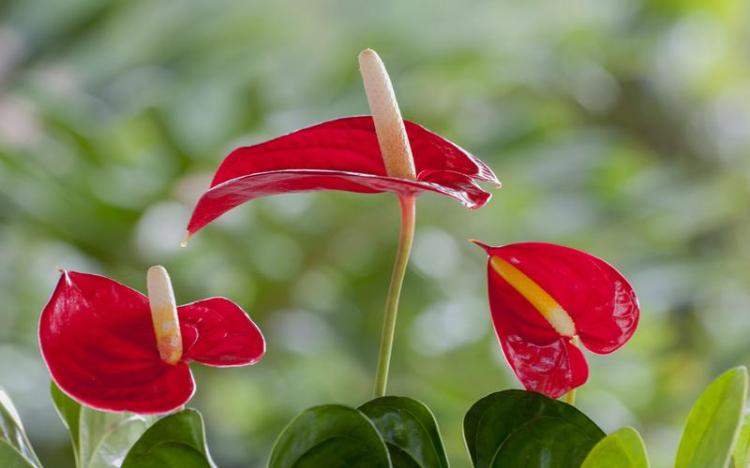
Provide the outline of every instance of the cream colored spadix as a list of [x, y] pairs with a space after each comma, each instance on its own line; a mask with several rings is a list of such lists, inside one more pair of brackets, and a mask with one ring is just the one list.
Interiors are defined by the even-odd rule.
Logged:
[[541, 314], [560, 335], [568, 337], [573, 337], [577, 334], [575, 325], [571, 317], [557, 301], [545, 291], [542, 287], [512, 264], [497, 256], [491, 256], [490, 263], [493, 269], [497, 273], [529, 302], [533, 305], [536, 310]]
[[150, 267], [147, 273], [147, 288], [153, 325], [160, 357], [163, 361], [169, 364], [176, 364], [180, 360], [183, 351], [181, 333], [174, 294], [170, 278], [166, 269], [159, 265]]
[[366, 49], [359, 54], [359, 63], [365, 89], [386, 171], [389, 176], [413, 180], [416, 178], [415, 168], [412, 154], [404, 124], [390, 79], [382, 61], [376, 52], [371, 49]]

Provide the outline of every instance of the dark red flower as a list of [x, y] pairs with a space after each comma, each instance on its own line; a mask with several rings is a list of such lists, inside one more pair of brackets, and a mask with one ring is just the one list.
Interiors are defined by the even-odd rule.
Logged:
[[177, 307], [182, 343], [182, 355], [175, 364], [168, 364], [160, 358], [148, 297], [130, 288], [103, 276], [74, 272], [63, 271], [54, 293], [42, 312], [39, 329], [39, 337], [42, 354], [53, 379], [62, 390], [78, 402], [97, 409], [115, 411], [127, 411], [145, 414], [169, 412], [183, 406], [194, 393], [195, 385], [188, 363], [194, 361], [213, 366], [221, 367], [254, 364], [265, 352], [265, 342], [259, 329], [239, 306], [225, 298], [210, 298]]
[[394, 192], [404, 194], [432, 191], [454, 198], [468, 208], [479, 208], [489, 200], [490, 194], [479, 187], [475, 182], [484, 181], [500, 185], [495, 175], [484, 163], [453, 143], [412, 122], [404, 121], [414, 160], [416, 180], [387, 176], [372, 118], [368, 116], [356, 116], [324, 122], [257, 145], [239, 148], [230, 153], [220, 165], [207, 192], [200, 198], [189, 222], [188, 231], [191, 235], [230, 209], [255, 198], [282, 193], [317, 190], [337, 190], [362, 193]]
[[511, 244], [499, 247], [491, 247], [475, 241], [488, 252], [489, 299], [493, 323], [507, 360], [521, 383], [528, 389], [556, 398], [585, 383], [588, 377], [587, 361], [577, 344], [578, 340], [589, 350], [598, 354], [608, 354], [622, 346], [634, 334], [639, 318], [639, 308], [636, 295], [627, 280], [614, 268], [603, 260], [581, 251], [553, 244], [533, 242]]

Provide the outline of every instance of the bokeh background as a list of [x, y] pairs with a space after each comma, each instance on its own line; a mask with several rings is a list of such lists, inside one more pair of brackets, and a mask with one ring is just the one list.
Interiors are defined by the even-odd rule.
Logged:
[[190, 210], [221, 158], [235, 146], [257, 142], [326, 119], [368, 112], [355, 58], [364, 47], [376, 48], [389, 66], [405, 116], [447, 136], [487, 161], [505, 184], [485, 209], [470, 212], [448, 199], [427, 195], [419, 199], [416, 243], [404, 290], [389, 391], [421, 399], [436, 411], [454, 467], [468, 466], [461, 433], [462, 415], [472, 402], [491, 391], [518, 386], [503, 360], [491, 328], [486, 300], [484, 254], [465, 240], [474, 237], [492, 243], [542, 239], [587, 250], [616, 264], [634, 283], [643, 307], [641, 326], [632, 341], [614, 356], [592, 357], [591, 381], [579, 391], [579, 406], [608, 431], [628, 423], [641, 430], [656, 466], [670, 466], [686, 413], [703, 386], [727, 367], [747, 363], [750, 356], [750, 4], [744, 0], [376, 1], [198, 1], [5, 0], [0, 3], [0, 382], [15, 399], [37, 451], [49, 467], [73, 466], [66, 435], [47, 398], [48, 377], [36, 346], [36, 321], [62, 267], [101, 273], [143, 290], [147, 265], [162, 263], [172, 272], [179, 303], [221, 294], [243, 305], [268, 336], [268, 354], [256, 367], [222, 370], [196, 368], [200, 388], [192, 404], [205, 412], [213, 456], [222, 467], [262, 467], [275, 436], [297, 412], [314, 404], [334, 402], [356, 405], [370, 398], [383, 303], [398, 230], [398, 205], [391, 195], [366, 196], [342, 193], [295, 194], [259, 200], [239, 208], [199, 234], [187, 249], [178, 248]]

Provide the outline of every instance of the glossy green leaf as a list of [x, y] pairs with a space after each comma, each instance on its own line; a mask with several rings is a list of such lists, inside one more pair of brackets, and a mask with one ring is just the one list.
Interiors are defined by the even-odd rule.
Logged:
[[57, 412], [64, 425], [67, 429], [70, 437], [76, 462], [76, 466], [80, 466], [79, 455], [79, 421], [81, 405], [72, 399], [58, 388], [55, 383], [51, 381], [50, 388], [51, 397]]
[[76, 464], [79, 468], [100, 468], [120, 465], [135, 442], [149, 427], [158, 418], [154, 416], [145, 416], [128, 413], [116, 413], [100, 411], [81, 405], [62, 392], [52, 381], [51, 386], [51, 396], [59, 416], [68, 430], [73, 447]]
[[600, 440], [589, 453], [580, 468], [647, 468], [650, 466], [644, 443], [640, 435], [635, 429], [628, 427], [624, 427]]
[[474, 404], [467, 413], [464, 420], [464, 437], [475, 468], [486, 468], [494, 466], [578, 466], [597, 442], [605, 436], [602, 430], [575, 407], [537, 393], [519, 390], [507, 390], [488, 395]]
[[277, 440], [272, 450], [268, 468], [387, 468], [391, 466], [388, 450], [384, 441], [371, 421], [359, 410], [341, 405], [324, 405], [305, 410], [286, 427]]
[[92, 409], [82, 405], [79, 417], [79, 467], [84, 468], [108, 468], [121, 465], [130, 449], [139, 438], [156, 420], [156, 416], [146, 416], [128, 413], [119, 413], [105, 412]]
[[397, 468], [405, 467], [440, 468], [448, 468], [448, 462], [435, 418], [429, 408], [419, 401], [405, 397], [389, 396], [375, 399], [364, 404], [359, 408], [374, 424], [386, 443], [391, 456], [392, 465]]
[[0, 467], [7, 468], [34, 468], [42, 465], [34, 465], [15, 448], [3, 440], [0, 440]]
[[744, 468], [750, 466], [750, 413], [745, 413], [742, 420], [737, 441], [732, 456], [733, 464], [735, 468]]
[[559, 418], [540, 417], [533, 422], [524, 425], [510, 435], [497, 450], [489, 466], [496, 468], [554, 467], [572, 467], [579, 466], [597, 441], [582, 434], [580, 428], [574, 424]]
[[707, 387], [692, 408], [688, 416], [678, 450], [675, 468], [726, 467], [729, 461], [737, 435], [747, 394], [748, 377], [746, 368], [738, 367], [725, 372]]
[[[42, 466], [33, 450], [24, 430], [22, 423], [17, 411], [10, 398], [4, 389], [0, 388], [0, 441], [5, 443], [11, 449], [15, 451], [19, 454], [32, 466]], [[10, 453], [6, 447], [3, 453]], [[11, 455], [6, 456], [11, 457]]]
[[122, 468], [208, 468], [216, 466], [212, 461], [206, 445], [204, 423], [200, 413], [191, 409], [187, 409], [165, 417], [157, 422], [144, 433], [132, 447], [124, 461]]
[[389, 453], [392, 467], [401, 468], [421, 468], [421, 465], [408, 453], [397, 446], [386, 443], [387, 448]]

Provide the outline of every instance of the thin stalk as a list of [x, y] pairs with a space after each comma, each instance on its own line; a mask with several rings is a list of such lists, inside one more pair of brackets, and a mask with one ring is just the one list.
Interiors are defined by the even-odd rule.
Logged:
[[[561, 397], [560, 399], [566, 403], [571, 405], [575, 405], [576, 397], [576, 388], [573, 388], [568, 392]], [[572, 338], [571, 343], [573, 346], [580, 347], [580, 339], [577, 335]]]
[[561, 400], [571, 405], [575, 405], [576, 395], [576, 389], [574, 388], [568, 392], [561, 397]]
[[415, 224], [415, 195], [398, 195], [401, 208], [401, 225], [398, 246], [390, 281], [387, 297], [381, 337], [375, 381], [374, 394], [375, 398], [385, 396], [395, 333], [399, 301], [414, 236]]

